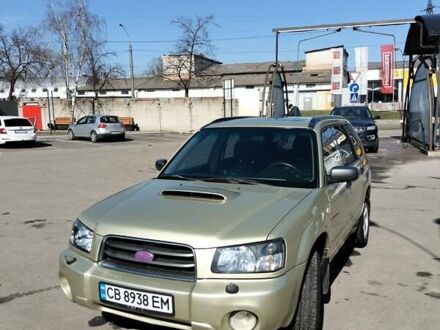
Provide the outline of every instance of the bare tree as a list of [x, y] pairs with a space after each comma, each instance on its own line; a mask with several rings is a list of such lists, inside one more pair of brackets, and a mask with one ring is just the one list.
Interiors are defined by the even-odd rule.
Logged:
[[179, 17], [172, 21], [181, 31], [181, 35], [177, 42], [175, 47], [177, 55], [164, 65], [163, 72], [164, 77], [171, 72], [178, 78], [178, 82], [185, 89], [185, 97], [189, 97], [189, 91], [195, 70], [194, 65], [194, 59], [196, 55], [209, 54], [214, 48], [211, 42], [209, 35], [208, 27], [215, 24], [213, 15], [201, 17], [198, 16], [194, 19]]
[[98, 99], [99, 92], [101, 92], [106, 85], [111, 85], [111, 80], [118, 78], [124, 75], [124, 71], [121, 66], [113, 64], [108, 60], [116, 54], [104, 50], [104, 42], [99, 42], [89, 48], [87, 56], [86, 76], [88, 77], [88, 83], [92, 87], [94, 94], [92, 101], [92, 111], [94, 115], [96, 112], [96, 102]]
[[0, 25], [0, 71], [3, 75], [0, 78], [8, 82], [10, 87], [9, 91], [8, 100], [15, 98], [13, 94], [17, 80], [28, 81], [34, 79], [43, 72], [46, 67], [49, 54], [47, 50], [40, 46], [37, 41], [38, 33], [35, 29], [30, 28], [15, 30], [8, 34]]
[[87, 0], [59, 0], [49, 2], [47, 10], [47, 25], [50, 31], [53, 32], [55, 41], [58, 45], [62, 61], [62, 69], [66, 88], [67, 96], [71, 98], [71, 116], [73, 121], [76, 104], [76, 97], [80, 79], [83, 75], [87, 61], [87, 57], [90, 53], [90, 49], [99, 39], [104, 23], [98, 16], [89, 11]]
[[147, 69], [144, 73], [148, 76], [157, 76], [155, 77], [163, 76], [163, 71], [162, 60], [160, 57], [156, 57], [152, 59], [151, 59], [150, 63], [147, 65]]

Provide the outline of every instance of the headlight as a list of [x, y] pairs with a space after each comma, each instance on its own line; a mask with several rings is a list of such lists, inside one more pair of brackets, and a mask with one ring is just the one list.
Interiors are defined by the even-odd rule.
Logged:
[[83, 224], [78, 220], [76, 220], [73, 225], [72, 232], [70, 238], [70, 242], [71, 244], [79, 249], [84, 251], [88, 253], [91, 251], [93, 236], [93, 231], [91, 230]]
[[370, 125], [372, 126], [367, 126], [366, 130], [369, 131], [376, 130], [377, 128], [377, 126], [375, 125]]
[[219, 248], [216, 251], [211, 269], [215, 273], [251, 273], [274, 272], [284, 267], [285, 251], [285, 245], [283, 239], [277, 239], [275, 240], [266, 242], [251, 244]]

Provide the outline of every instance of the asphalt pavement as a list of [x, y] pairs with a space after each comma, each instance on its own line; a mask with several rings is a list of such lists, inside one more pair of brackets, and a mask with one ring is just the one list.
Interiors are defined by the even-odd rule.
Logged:
[[[107, 196], [155, 175], [154, 160], [169, 157], [189, 136], [182, 134], [128, 134], [129, 139], [124, 142], [106, 142], [95, 144], [85, 141], [67, 141], [64, 136], [41, 136], [37, 148], [0, 147], [0, 329], [120, 329], [121, 325], [107, 323], [98, 312], [81, 307], [68, 301], [58, 286], [58, 256], [67, 245], [72, 222], [82, 210]], [[372, 225], [369, 245], [363, 249], [344, 249], [335, 260], [332, 277], [332, 299], [325, 309], [324, 329], [437, 329], [440, 321], [440, 159], [428, 159], [411, 146], [401, 143], [398, 138], [400, 131], [381, 131], [380, 152], [368, 156], [373, 169], [372, 212]], [[133, 328], [141, 328], [140, 324], [121, 324]], [[143, 329], [156, 330], [160, 328], [144, 326]]]

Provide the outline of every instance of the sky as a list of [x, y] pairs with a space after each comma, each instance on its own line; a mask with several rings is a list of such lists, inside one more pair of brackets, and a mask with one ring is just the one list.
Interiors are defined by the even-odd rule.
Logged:
[[[428, 0], [307, 0], [274, 1], [238, 0], [197, 1], [192, 0], [89, 0], [90, 10], [105, 20], [108, 48], [116, 53], [114, 61], [128, 67], [128, 50], [127, 36], [118, 24], [123, 24], [127, 29], [133, 43], [135, 72], [139, 74], [145, 71], [153, 58], [173, 52], [175, 42], [179, 37], [179, 29], [170, 22], [178, 16], [189, 18], [214, 14], [216, 25], [210, 26], [209, 33], [215, 48], [211, 57], [223, 63], [241, 63], [275, 61], [275, 39], [272, 28], [390, 19], [411, 18], [421, 14], [427, 4]], [[352, 64], [355, 47], [368, 46], [370, 62], [380, 60], [380, 45], [392, 43], [392, 37], [373, 35], [343, 29], [341, 32], [330, 36], [319, 38], [301, 43], [299, 58], [304, 59], [304, 51], [339, 45], [344, 45], [350, 54]], [[48, 0], [0, 0], [0, 23], [9, 31], [18, 28], [40, 24], [44, 19]], [[296, 60], [298, 40], [315, 36], [323, 32], [308, 32], [297, 34], [284, 34], [280, 36], [280, 60]], [[370, 28], [369, 31], [395, 34], [397, 47], [403, 49], [408, 27], [392, 27]], [[440, 0], [432, 2], [440, 7]]]

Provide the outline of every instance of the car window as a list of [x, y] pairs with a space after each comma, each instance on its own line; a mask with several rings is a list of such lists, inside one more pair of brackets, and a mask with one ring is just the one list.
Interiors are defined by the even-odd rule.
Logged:
[[324, 166], [327, 174], [330, 174], [331, 169], [337, 166], [342, 166], [343, 162], [339, 148], [337, 140], [338, 136], [336, 132], [333, 127], [327, 127], [322, 130], [321, 136], [323, 156]]
[[188, 173], [198, 171], [198, 172], [202, 171], [197, 168], [203, 166], [209, 163], [209, 159], [214, 148], [214, 145], [218, 138], [218, 134], [205, 135], [203, 139], [196, 140], [194, 146], [194, 150], [198, 150], [195, 152], [189, 153], [184, 156], [178, 168], [179, 172]]
[[354, 129], [351, 125], [348, 124], [343, 126], [348, 135], [353, 145], [354, 150], [354, 154], [357, 160], [358, 159], [364, 154], [364, 152], [362, 146], [362, 144]]
[[87, 122], [87, 118], [89, 117], [83, 117], [79, 119], [76, 124], [85, 124]]
[[100, 122], [103, 123], [119, 123], [119, 118], [116, 116], [104, 116], [100, 118]]
[[233, 127], [229, 128], [206, 128], [197, 133], [180, 151], [160, 175], [179, 175], [201, 180], [242, 179], [251, 179], [259, 183], [281, 186], [305, 188], [315, 188], [317, 184], [316, 151], [316, 137], [314, 131], [307, 129], [294, 129], [259, 127]]
[[87, 124], [94, 124], [96, 122], [96, 118], [93, 116], [89, 116], [87, 122]]
[[6, 119], [4, 120], [5, 124], [5, 127], [14, 127], [18, 126], [23, 127], [30, 127], [34, 126], [26, 119], [22, 118], [14, 118], [10, 119]]
[[353, 146], [351, 141], [349, 137], [343, 130], [341, 127], [336, 127], [334, 128], [336, 136], [336, 139], [340, 148], [343, 164], [344, 165], [348, 166], [353, 164], [357, 158], [355, 155]]

